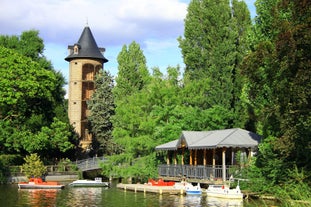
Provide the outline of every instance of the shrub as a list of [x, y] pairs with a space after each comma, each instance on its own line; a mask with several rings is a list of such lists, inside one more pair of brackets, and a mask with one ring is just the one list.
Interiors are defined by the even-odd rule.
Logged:
[[28, 156], [27, 155], [25, 159], [24, 157], [25, 162], [22, 166], [22, 172], [25, 174], [27, 178], [36, 177], [42, 177], [43, 175], [47, 173], [47, 169], [44, 165], [39, 156], [35, 153]]

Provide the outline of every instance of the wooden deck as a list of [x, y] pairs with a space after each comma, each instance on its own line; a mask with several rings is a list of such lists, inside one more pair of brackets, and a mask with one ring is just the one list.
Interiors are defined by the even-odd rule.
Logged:
[[175, 186], [153, 186], [146, 184], [125, 184], [119, 183], [118, 185], [117, 183], [117, 188], [122, 189], [125, 191], [129, 190], [132, 191], [137, 192], [152, 193], [156, 193], [161, 195], [164, 194], [177, 195], [181, 195], [185, 194], [185, 190], [181, 189], [177, 189], [173, 187]]

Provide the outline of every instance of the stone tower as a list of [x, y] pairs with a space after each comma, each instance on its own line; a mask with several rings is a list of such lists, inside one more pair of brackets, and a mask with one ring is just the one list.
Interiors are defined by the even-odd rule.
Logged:
[[87, 108], [87, 102], [90, 98], [95, 89], [94, 86], [95, 75], [103, 68], [104, 64], [109, 61], [103, 56], [105, 49], [98, 47], [96, 42], [89, 27], [87, 25], [83, 31], [77, 43], [68, 46], [69, 55], [64, 59], [69, 62], [69, 83], [68, 106], [68, 114], [71, 125], [75, 128], [75, 131], [79, 134], [80, 138], [80, 143], [83, 149], [87, 150], [90, 145], [92, 141], [92, 135], [89, 131], [88, 123], [88, 119], [89, 112]]

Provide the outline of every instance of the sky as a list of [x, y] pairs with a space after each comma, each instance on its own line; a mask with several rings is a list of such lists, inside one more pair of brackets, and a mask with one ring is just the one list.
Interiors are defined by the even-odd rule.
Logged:
[[[67, 46], [77, 42], [85, 26], [89, 26], [99, 47], [103, 47], [106, 49], [104, 56], [110, 61], [104, 64], [104, 69], [110, 72], [113, 76], [117, 76], [117, 57], [123, 46], [135, 41], [139, 44], [146, 58], [148, 68], [159, 67], [165, 74], [167, 66], [175, 66], [180, 65], [182, 69], [184, 66], [180, 49], [178, 46], [177, 38], [183, 35], [184, 27], [184, 20], [186, 16], [188, 4], [192, 0], [79, 0], [21, 0], [17, 1], [7, 0], [0, 0], [0, 35], [19, 35], [24, 31], [34, 29], [39, 31], [39, 36], [43, 39], [45, 47], [44, 56], [51, 61], [55, 70], [60, 71], [68, 82], [69, 68], [69, 63], [63, 59], [68, 56]], [[245, 0], [250, 10], [252, 17], [255, 16], [254, 0]]]

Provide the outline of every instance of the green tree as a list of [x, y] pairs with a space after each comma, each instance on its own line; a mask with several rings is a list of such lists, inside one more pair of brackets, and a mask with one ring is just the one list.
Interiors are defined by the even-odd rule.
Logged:
[[113, 131], [113, 138], [115, 143], [117, 144], [116, 148], [120, 152], [112, 157], [104, 169], [109, 169], [104, 172], [109, 175], [113, 174], [124, 177], [135, 176], [139, 177], [142, 173], [134, 163], [138, 163], [137, 161], [139, 157], [143, 157], [146, 153], [146, 151], [150, 151], [150, 147], [147, 146], [151, 138], [146, 135], [146, 131], [150, 132], [148, 128], [140, 126], [143, 124], [143, 119], [146, 123], [147, 112], [142, 105], [148, 105], [147, 99], [143, 97], [141, 92], [147, 84], [150, 76], [146, 65], [146, 59], [139, 45], [134, 41], [127, 47], [125, 44], [118, 56], [118, 74], [116, 78], [116, 85], [112, 90], [116, 107], [114, 116], [112, 117]]
[[149, 73], [146, 64], [146, 59], [141, 49], [139, 44], [134, 41], [127, 47], [125, 44], [123, 47], [117, 58], [118, 62], [118, 74], [116, 78], [116, 86], [113, 91], [116, 101], [117, 101], [142, 89], [146, 83], [148, 79]]
[[280, 13], [276, 25], [279, 29], [279, 33], [274, 42], [276, 50], [276, 54], [279, 71], [274, 75], [273, 93], [276, 105], [275, 106], [280, 115], [280, 122], [281, 136], [277, 145], [278, 150], [280, 150], [281, 154], [287, 158], [286, 161], [292, 163], [290, 168], [297, 164], [298, 169], [305, 168], [311, 171], [311, 150], [310, 146], [311, 140], [311, 131], [310, 127], [311, 121], [311, 61], [311, 40], [310, 36], [311, 28], [311, 1], [301, 2], [290, 2], [283, 0], [279, 7]]
[[[0, 93], [1, 98], [0, 103], [0, 116], [3, 122], [10, 122], [10, 126], [15, 126], [17, 129], [26, 126], [34, 132], [40, 130], [42, 125], [50, 123], [49, 117], [50, 117], [49, 108], [52, 97], [52, 92], [55, 88], [55, 84], [56, 80], [55, 77], [51, 71], [43, 70], [39, 68], [39, 64], [26, 57], [22, 56], [18, 53], [6, 48], [0, 47], [0, 66], [1, 77], [0, 86], [2, 89]], [[48, 112], [46, 116], [44, 111]]]
[[114, 102], [114, 98], [112, 92], [114, 85], [113, 79], [109, 72], [105, 71], [100, 71], [100, 73], [96, 76], [95, 85], [96, 90], [92, 96], [90, 101], [88, 101], [88, 109], [92, 112], [88, 118], [91, 124], [93, 135], [94, 135], [93, 140], [93, 148], [95, 151], [95, 153], [100, 155], [103, 154], [114, 154], [116, 150], [112, 138], [112, 132], [113, 128], [111, 118], [114, 114], [115, 105]]
[[24, 158], [25, 162], [22, 166], [21, 168], [23, 173], [28, 177], [26, 178], [36, 177], [40, 177], [44, 175], [47, 171], [47, 168], [45, 167], [43, 162], [41, 161], [40, 156], [39, 156], [36, 154], [32, 154], [28, 155]]
[[[23, 154], [27, 151], [32, 153], [31, 141], [27, 145], [27, 140], [23, 137], [34, 137], [39, 135], [45, 127], [50, 127], [57, 131], [58, 128], [55, 128], [54, 117], [59, 117], [57, 121], [62, 120], [63, 124], [68, 126], [68, 117], [63, 115], [66, 114], [63, 85], [65, 82], [63, 77], [60, 72], [56, 72], [49, 61], [43, 56], [44, 46], [43, 41], [38, 35], [38, 31], [30, 30], [32, 31], [23, 32], [21, 36], [0, 36], [0, 82], [1, 90], [0, 94], [1, 98], [0, 103], [0, 123], [1, 127], [0, 134], [3, 135], [0, 139], [0, 148], [3, 153], [13, 153], [17, 152]], [[67, 127], [61, 127], [62, 124], [58, 124], [61, 135], [66, 141], [68, 137], [67, 131], [62, 131]], [[51, 146], [49, 141], [48, 143], [40, 143], [43, 149], [48, 149], [43, 146]], [[58, 143], [59, 151], [64, 152], [63, 147]], [[41, 151], [40, 153], [52, 155], [53, 154]], [[69, 142], [73, 143], [74, 141], [71, 137]], [[49, 136], [53, 140], [58, 140], [56, 138]], [[65, 146], [68, 143], [61, 140]], [[72, 148], [71, 144], [69, 148], [65, 147], [67, 149]], [[54, 147], [48, 147], [49, 150]], [[37, 145], [36, 148], [41, 148]]]
[[[61, 72], [54, 70], [54, 69], [50, 61], [45, 58], [44, 53], [44, 45], [43, 40], [39, 36], [39, 31], [35, 30], [31, 30], [27, 31], [24, 31], [20, 36], [16, 36], [0, 35], [0, 45], [6, 48], [11, 49], [23, 56], [30, 58], [34, 61], [38, 63], [40, 68], [51, 71], [54, 75], [56, 77], [55, 88], [52, 92], [52, 99], [48, 102], [42, 103], [46, 106], [52, 105], [50, 107], [46, 107], [44, 112], [50, 114], [49, 118], [51, 121], [54, 114], [54, 108], [64, 104], [64, 99], [65, 91], [62, 86], [65, 84], [65, 80]], [[40, 99], [35, 101], [41, 101]], [[48, 108], [50, 110], [46, 110]]]
[[[246, 56], [243, 71], [249, 80], [247, 92], [250, 103], [253, 108], [257, 121], [257, 128], [267, 137], [275, 137], [267, 143], [265, 147], [269, 151], [259, 151], [262, 153], [256, 163], [260, 170], [267, 172], [262, 174], [263, 178], [269, 181], [273, 180], [276, 185], [284, 185], [284, 183], [293, 182], [299, 185], [302, 183], [293, 180], [291, 171], [295, 170], [299, 172], [306, 170], [307, 174], [304, 178], [304, 182], [310, 184], [310, 138], [311, 132], [309, 127], [311, 122], [310, 101], [310, 79], [311, 75], [310, 60], [311, 62], [310, 49], [311, 40], [308, 34], [311, 32], [310, 21], [311, 2], [307, 1], [299, 2], [292, 2], [284, 0], [259, 0], [256, 2], [258, 15], [254, 31], [256, 39], [252, 52]], [[272, 163], [268, 166], [266, 163]]]
[[[244, 113], [239, 102], [243, 83], [239, 74], [243, 53], [247, 51], [247, 31], [251, 24], [250, 15], [245, 2], [223, 0], [219, 1], [203, 0], [205, 1], [194, 0], [189, 3], [187, 18], [185, 20], [184, 38], [178, 38], [184, 61], [186, 65], [184, 81], [186, 93], [190, 94], [186, 99], [187, 104], [200, 108], [203, 110], [208, 109], [217, 105], [222, 108], [233, 117], [234, 111], [238, 113]], [[241, 121], [235, 121], [241, 115], [239, 114], [229, 122], [226, 127], [241, 126]], [[201, 93], [201, 97], [195, 95]], [[193, 95], [189, 93], [191, 90]]]

